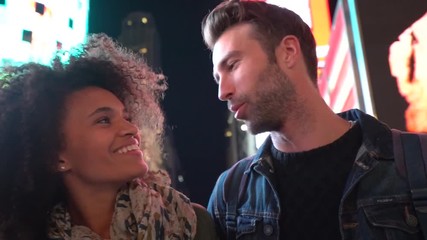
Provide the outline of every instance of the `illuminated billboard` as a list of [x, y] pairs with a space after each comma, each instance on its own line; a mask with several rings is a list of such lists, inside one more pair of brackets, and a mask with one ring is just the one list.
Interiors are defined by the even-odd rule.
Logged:
[[32, 61], [44, 64], [48, 64], [54, 52], [59, 49], [67, 50], [71, 47], [84, 41], [87, 35], [88, 27], [89, 0], [40, 0], [36, 1], [32, 0], [5, 0], [4, 3], [0, 3], [0, 30], [1, 34], [0, 43], [0, 66], [25, 62]]
[[420, 132], [427, 132], [427, 46], [427, 13], [403, 30], [396, 41], [391, 44], [389, 50], [389, 62], [390, 72], [396, 80], [398, 89], [401, 96], [404, 97], [408, 105], [405, 111], [406, 130]]
[[337, 112], [356, 107], [361, 109], [370, 114], [394, 128], [405, 130], [421, 132], [427, 132], [427, 62], [427, 1], [423, 0], [404, 1], [398, 0], [378, 0], [374, 2], [367, 0], [343, 0], [338, 2], [332, 29], [329, 55], [326, 60], [325, 71], [319, 79], [319, 88], [326, 101]]
[[329, 45], [330, 47], [325, 60], [325, 66], [318, 79], [318, 84], [319, 90], [326, 103], [329, 105], [334, 112], [340, 112], [355, 108], [359, 108], [364, 110], [369, 113], [373, 113], [371, 101], [370, 99], [367, 100], [368, 104], [364, 104], [361, 98], [362, 94], [358, 89], [360, 90], [359, 82], [356, 78], [356, 71], [355, 56], [354, 45], [350, 46], [351, 26], [346, 18], [345, 12], [342, 3], [338, 2], [334, 16]]

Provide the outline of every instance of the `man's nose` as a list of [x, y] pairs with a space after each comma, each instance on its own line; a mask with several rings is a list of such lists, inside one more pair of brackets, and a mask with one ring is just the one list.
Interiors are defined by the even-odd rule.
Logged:
[[218, 98], [222, 101], [226, 101], [232, 98], [234, 91], [235, 90], [230, 77], [225, 75], [221, 75], [219, 80], [218, 87]]

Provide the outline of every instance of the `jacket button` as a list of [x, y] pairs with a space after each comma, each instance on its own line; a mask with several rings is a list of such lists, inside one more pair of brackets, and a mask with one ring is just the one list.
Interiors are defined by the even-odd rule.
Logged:
[[264, 224], [263, 231], [266, 236], [271, 236], [273, 233], [273, 227], [271, 225], [267, 224], [265, 226]]
[[418, 225], [418, 221], [416, 217], [414, 215], [410, 214], [409, 213], [406, 217], [406, 219], [405, 219], [407, 224], [412, 227], [416, 227]]

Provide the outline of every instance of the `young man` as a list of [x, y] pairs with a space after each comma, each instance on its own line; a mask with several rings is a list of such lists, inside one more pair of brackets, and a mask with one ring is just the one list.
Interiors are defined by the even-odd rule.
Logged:
[[392, 136], [389, 127], [359, 110], [353, 110], [336, 115], [323, 100], [317, 89], [317, 62], [315, 41], [309, 27], [292, 11], [262, 2], [232, 0], [221, 3], [205, 17], [201, 26], [205, 43], [212, 50], [213, 72], [215, 80], [218, 84], [218, 96], [220, 100], [227, 101], [230, 111], [234, 112], [236, 118], [245, 122], [253, 134], [267, 131], [271, 133], [256, 155], [240, 161], [220, 176], [210, 198], [208, 209], [213, 216], [222, 239], [419, 239], [423, 239], [411, 201], [406, 179], [399, 174], [394, 163]]

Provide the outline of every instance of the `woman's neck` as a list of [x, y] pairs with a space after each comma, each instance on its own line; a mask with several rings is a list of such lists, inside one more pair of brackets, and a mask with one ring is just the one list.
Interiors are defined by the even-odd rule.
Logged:
[[87, 227], [100, 236], [105, 239], [110, 239], [110, 227], [115, 208], [115, 204], [117, 191], [107, 191], [109, 192], [101, 191], [92, 191], [88, 192], [82, 191], [71, 193], [70, 192], [67, 205], [71, 220], [72, 225], [81, 225]]

